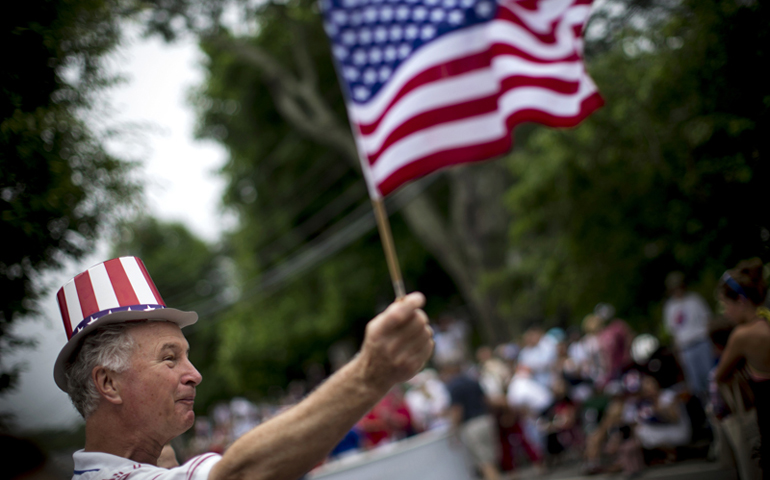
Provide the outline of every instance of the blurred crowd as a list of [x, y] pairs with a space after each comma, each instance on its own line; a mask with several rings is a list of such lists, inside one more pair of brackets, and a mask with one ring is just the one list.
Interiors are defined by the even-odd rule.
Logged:
[[[763, 266], [759, 260], [743, 262], [722, 277], [716, 293], [722, 315], [715, 315], [702, 296], [687, 289], [683, 273], [673, 272], [665, 279], [667, 298], [663, 307], [664, 341], [649, 333], [636, 332], [617, 315], [612, 305], [601, 302], [578, 326], [545, 328], [540, 322], [529, 325], [515, 341], [470, 349], [469, 324], [451, 316], [440, 317], [434, 325], [435, 352], [430, 365], [411, 380], [391, 390], [343, 439], [328, 459], [350, 455], [434, 429], [455, 432], [473, 456], [481, 478], [500, 479], [526, 464], [542, 473], [564, 462], [580, 462], [586, 474], [617, 471], [633, 476], [651, 464], [671, 462], [695, 456], [714, 458], [733, 466], [743, 479], [761, 478], [764, 446], [760, 441], [766, 427], [763, 382], [770, 383], [770, 350], [763, 346], [764, 338], [770, 339], [770, 311], [764, 309], [766, 290]], [[256, 405], [240, 397], [216, 406], [208, 417], [199, 418], [185, 452], [188, 456], [207, 451], [222, 451], [238, 436], [301, 399], [324, 375], [316, 371], [313, 383], [292, 385], [278, 405]]]

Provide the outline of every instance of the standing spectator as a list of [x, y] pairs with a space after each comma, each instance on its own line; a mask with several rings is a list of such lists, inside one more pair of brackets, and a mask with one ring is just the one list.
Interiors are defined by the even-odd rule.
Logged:
[[524, 345], [519, 354], [518, 361], [518, 365], [527, 368], [531, 374], [533, 379], [542, 385], [543, 387], [550, 388], [552, 380], [552, 370], [557, 358], [557, 346], [558, 342], [553, 336], [545, 335], [543, 328], [538, 325], [532, 325], [524, 332], [523, 339]]
[[461, 371], [461, 365], [458, 361], [444, 365], [442, 372], [443, 377], [450, 395], [451, 403], [448, 411], [453, 427], [457, 429], [460, 439], [473, 455], [475, 461], [485, 480], [497, 480], [502, 477], [497, 466], [499, 457], [499, 446], [497, 425], [495, 419], [490, 413], [483, 390], [477, 381]]
[[723, 275], [717, 288], [719, 299], [724, 308], [724, 316], [738, 324], [730, 336], [715, 373], [716, 381], [721, 382], [728, 381], [741, 362], [744, 362], [751, 380], [750, 384], [753, 391], [760, 435], [760, 461], [763, 471], [763, 478], [770, 479], [770, 347], [770, 311], [762, 306], [766, 298], [767, 288], [763, 275], [763, 263], [757, 258], [740, 262], [735, 269], [729, 270]]
[[449, 394], [445, 386], [438, 377], [437, 371], [430, 369], [425, 369], [407, 382], [409, 389], [404, 395], [404, 399], [411, 414], [414, 427], [419, 432], [441, 428], [446, 426], [447, 422], [443, 414], [450, 405]]
[[604, 358], [605, 369], [604, 376], [599, 382], [600, 389], [606, 386], [608, 382], [619, 379], [624, 369], [631, 364], [631, 344], [633, 337], [632, 331], [625, 321], [615, 317], [615, 309], [611, 304], [601, 303], [594, 308], [594, 314], [600, 318], [605, 326], [597, 335], [600, 350]]
[[488, 399], [500, 399], [502, 403], [505, 403], [506, 390], [512, 375], [510, 370], [505, 362], [495, 356], [491, 348], [487, 346], [480, 346], [476, 352], [476, 358], [479, 370], [479, 382], [484, 392]]
[[434, 350], [433, 361], [436, 366], [440, 367], [445, 364], [465, 361], [467, 356], [467, 349], [466, 345], [467, 341], [468, 328], [466, 323], [447, 315], [442, 315], [438, 320], [434, 333], [434, 341], [435, 345]]
[[665, 282], [669, 297], [664, 305], [663, 312], [665, 328], [672, 335], [680, 360], [688, 387], [693, 395], [703, 399], [708, 394], [708, 374], [713, 365], [714, 359], [712, 347], [708, 335], [708, 322], [711, 315], [711, 311], [703, 298], [696, 293], [687, 291], [683, 273], [674, 271], [668, 274]]

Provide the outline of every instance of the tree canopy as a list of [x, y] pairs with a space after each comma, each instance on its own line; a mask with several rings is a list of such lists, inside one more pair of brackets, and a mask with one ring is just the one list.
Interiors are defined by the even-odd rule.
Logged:
[[[126, 205], [138, 186], [127, 175], [132, 164], [108, 154], [103, 145], [104, 133], [93, 130], [84, 120], [84, 112], [93, 106], [96, 93], [111, 83], [102, 66], [102, 58], [117, 45], [120, 35], [117, 5], [110, 0], [46, 0], [20, 3], [3, 13], [2, 20], [3, 67], [0, 78], [0, 213], [2, 220], [3, 253], [0, 268], [0, 352], [21, 342], [9, 334], [10, 324], [19, 317], [35, 310], [34, 301], [43, 292], [38, 278], [42, 272], [59, 267], [64, 260], [80, 258], [92, 249], [102, 227], [121, 205]], [[12, 384], [15, 372], [3, 373], [0, 391]]]
[[664, 278], [672, 269], [685, 271], [694, 287], [710, 298], [719, 275], [741, 259], [757, 256], [770, 261], [770, 220], [764, 212], [764, 185], [770, 174], [767, 159], [770, 98], [770, 87], [755, 70], [768, 56], [770, 26], [768, 8], [760, 2], [685, 1], [653, 14], [630, 16], [614, 25], [598, 15], [592, 24], [605, 30], [604, 35], [588, 44], [590, 70], [606, 100], [606, 106], [573, 131], [538, 129], [506, 161], [517, 180], [505, 198], [516, 220], [511, 226], [510, 243], [517, 255], [504, 282], [510, 292], [509, 311], [552, 316], [564, 307], [582, 317], [599, 301], [613, 302], [621, 314], [651, 328], [659, 318]]

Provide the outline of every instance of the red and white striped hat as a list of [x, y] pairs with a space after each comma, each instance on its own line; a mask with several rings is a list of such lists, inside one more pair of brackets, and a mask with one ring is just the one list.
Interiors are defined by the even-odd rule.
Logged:
[[67, 391], [65, 371], [65, 366], [83, 339], [90, 332], [101, 326], [131, 321], [146, 320], [164, 320], [173, 322], [182, 327], [195, 323], [198, 318], [197, 313], [167, 308], [145, 267], [142, 261], [136, 257], [121, 257], [95, 265], [66, 283], [57, 293], [57, 297], [68, 339], [67, 343], [60, 352], [54, 367], [54, 380], [61, 390]]

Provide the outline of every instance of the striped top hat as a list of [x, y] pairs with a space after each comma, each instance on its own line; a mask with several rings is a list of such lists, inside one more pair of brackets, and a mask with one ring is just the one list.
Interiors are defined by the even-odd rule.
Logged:
[[92, 267], [67, 282], [57, 293], [57, 297], [68, 341], [62, 349], [55, 363], [54, 370], [54, 378], [58, 387], [66, 392], [67, 387], [65, 367], [87, 334], [101, 326], [132, 321], [151, 320], [162, 320], [174, 322], [181, 328], [195, 323], [198, 317], [196, 312], [186, 312], [166, 307], [159, 293], [141, 260], [136, 257], [122, 257], [103, 262]]

